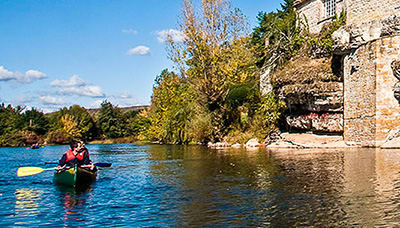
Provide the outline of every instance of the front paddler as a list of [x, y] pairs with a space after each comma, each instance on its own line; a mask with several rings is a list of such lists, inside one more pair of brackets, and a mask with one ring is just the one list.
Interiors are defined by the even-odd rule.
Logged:
[[64, 153], [58, 164], [57, 168], [58, 170], [62, 169], [63, 166], [73, 167], [76, 165], [80, 166], [85, 165], [90, 165], [92, 169], [94, 167], [93, 166], [89, 157], [89, 153], [83, 142], [79, 141], [72, 141], [70, 144], [70, 149]]

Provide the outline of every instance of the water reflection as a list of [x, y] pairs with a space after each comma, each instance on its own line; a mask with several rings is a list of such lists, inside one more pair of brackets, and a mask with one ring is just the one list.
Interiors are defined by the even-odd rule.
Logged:
[[39, 204], [42, 198], [42, 191], [38, 190], [23, 188], [21, 189], [17, 189], [15, 192], [16, 201], [15, 204], [15, 216], [19, 222], [15, 222], [14, 225], [22, 226], [24, 225], [28, 225], [32, 224], [32, 220], [30, 218], [37, 216], [39, 213]]
[[[166, 198], [180, 198], [179, 203], [174, 205], [179, 215], [179, 226], [211, 226], [224, 224], [228, 221], [246, 226], [324, 226], [328, 224], [336, 226], [353, 226], [360, 225], [368, 227], [389, 224], [395, 226], [399, 225], [396, 216], [400, 215], [399, 205], [400, 155], [399, 151], [372, 149], [326, 149], [263, 151], [225, 150], [205, 151], [201, 148], [188, 147], [181, 150], [150, 147], [149, 160], [158, 161], [148, 165], [151, 179], [149, 183], [163, 183], [167, 186], [173, 186], [174, 192], [162, 195]], [[175, 190], [181, 195], [174, 195]]]
[[92, 185], [83, 185], [85, 186], [73, 187], [66, 187], [58, 186], [56, 191], [59, 191], [60, 197], [63, 207], [63, 217], [62, 221], [64, 222], [64, 227], [82, 227], [82, 222], [86, 220], [85, 212], [87, 207], [86, 203], [88, 198], [93, 190]]
[[[28, 179], [7, 179], [7, 184], [0, 185], [0, 192], [4, 197], [4, 202], [0, 207], [0, 226], [21, 226], [32, 227], [41, 225], [78, 227], [83, 226], [95, 227], [103, 225], [129, 227], [377, 227], [400, 227], [400, 150], [360, 149], [283, 149], [271, 151], [260, 149], [249, 151], [242, 149], [212, 150], [203, 147], [155, 145], [142, 146], [134, 145], [111, 145], [91, 147], [91, 154], [96, 161], [114, 163], [111, 168], [99, 170], [98, 180], [87, 188], [81, 189], [70, 188], [64, 189], [56, 187], [49, 182], [37, 181], [41, 178], [51, 180], [50, 173], [33, 176], [30, 185], [33, 189], [25, 187]], [[43, 158], [32, 157], [32, 163], [42, 163]], [[50, 153], [44, 157], [56, 157]], [[10, 153], [9, 158], [18, 159]], [[6, 166], [11, 163], [2, 163]]]

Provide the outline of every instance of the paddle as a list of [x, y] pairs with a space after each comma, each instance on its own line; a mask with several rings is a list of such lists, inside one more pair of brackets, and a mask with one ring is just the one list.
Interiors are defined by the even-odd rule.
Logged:
[[[111, 167], [112, 165], [112, 163], [94, 163], [93, 165], [97, 166], [98, 167]], [[56, 162], [45, 162], [45, 164], [59, 164]]]
[[20, 177], [33, 175], [38, 174], [44, 171], [53, 170], [57, 169], [55, 168], [57, 167], [53, 168], [45, 169], [38, 167], [19, 167], [17, 171], [17, 176]]

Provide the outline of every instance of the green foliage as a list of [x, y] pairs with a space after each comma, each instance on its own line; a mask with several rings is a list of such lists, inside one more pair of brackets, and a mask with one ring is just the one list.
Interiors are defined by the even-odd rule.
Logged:
[[285, 0], [283, 5], [281, 3], [282, 9], [275, 12], [266, 13], [260, 12], [258, 16], [259, 26], [255, 28], [251, 36], [251, 43], [256, 47], [256, 55], [258, 56], [257, 65], [260, 67], [265, 67], [275, 69], [276, 67], [285, 63], [290, 59], [297, 54], [301, 47], [304, 39], [301, 35], [301, 26], [299, 18], [293, 7], [293, 0]]
[[186, 79], [180, 77], [174, 73], [164, 69], [156, 79], [153, 89], [152, 104], [150, 110], [150, 116], [149, 120], [151, 124], [147, 132], [152, 139], [159, 140], [166, 143], [184, 144], [190, 142], [189, 133], [189, 125], [192, 114], [191, 105], [193, 97], [190, 91], [190, 87]]
[[65, 107], [54, 113], [50, 116], [50, 124], [52, 132], [58, 132], [58, 134], [52, 133], [58, 137], [49, 137], [49, 139], [53, 138], [57, 141], [49, 141], [49, 143], [55, 143], [59, 141], [63, 141], [65, 136], [70, 140], [74, 140], [78, 139], [86, 141], [93, 140], [96, 136], [98, 131], [94, 120], [88, 111], [84, 108], [78, 105], [74, 105], [67, 108]]
[[30, 109], [32, 110], [27, 110], [22, 116], [22, 120], [24, 125], [24, 129], [27, 130], [32, 131], [36, 134], [39, 135], [43, 135], [48, 131], [49, 127], [49, 121], [42, 112], [34, 108]]
[[184, 0], [184, 4], [182, 12], [181, 30], [185, 36], [183, 43], [177, 43], [169, 38], [169, 51], [171, 58], [180, 68], [182, 75], [187, 81], [194, 94], [194, 106], [204, 107], [207, 113], [199, 112], [202, 117], [206, 116], [211, 118], [211, 135], [205, 136], [199, 141], [212, 140], [222, 140], [227, 131], [229, 124], [225, 119], [229, 111], [226, 104], [230, 88], [234, 85], [238, 85], [257, 80], [257, 69], [252, 48], [247, 37], [248, 25], [245, 18], [239, 9], [232, 10], [228, 1], [222, 0], [218, 0], [201, 1], [201, 7], [195, 7], [192, 2], [188, 0]]
[[100, 111], [97, 118], [100, 130], [104, 137], [109, 138], [116, 138], [125, 136], [127, 133], [127, 131], [125, 127], [124, 122], [122, 118], [122, 114], [121, 110], [117, 107], [113, 106], [112, 103], [106, 100], [102, 102], [101, 106]]
[[335, 31], [342, 26], [346, 24], [346, 12], [342, 11], [339, 16], [335, 15], [332, 19], [331, 22], [324, 24], [324, 25], [320, 33], [315, 35], [309, 35], [307, 39], [307, 43], [311, 48], [311, 53], [315, 53], [319, 56], [331, 56], [333, 48], [334, 42], [333, 38], [332, 40], [332, 35], [334, 31]]
[[262, 98], [260, 106], [256, 113], [261, 116], [262, 116], [263, 122], [262, 126], [276, 125], [278, 120], [281, 116], [282, 112], [286, 109], [286, 104], [276, 96], [274, 92], [269, 92], [266, 96]]
[[141, 112], [134, 116], [134, 117], [130, 123], [129, 126], [130, 126], [131, 134], [137, 136], [137, 137], [139, 140], [143, 140], [148, 138], [147, 133], [147, 129], [149, 129], [151, 122], [147, 115], [147, 111], [146, 110], [142, 110]]
[[10, 105], [5, 106], [3, 102], [0, 107], [0, 146], [24, 146], [31, 143], [42, 142], [42, 137], [46, 132], [48, 128], [48, 121], [42, 112], [40, 112], [33, 108], [24, 112], [24, 108], [20, 106], [15, 107], [15, 108]]

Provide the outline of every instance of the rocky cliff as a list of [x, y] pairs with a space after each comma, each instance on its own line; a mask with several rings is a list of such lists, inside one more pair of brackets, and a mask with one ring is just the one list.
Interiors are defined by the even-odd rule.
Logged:
[[286, 102], [288, 110], [285, 117], [288, 130], [294, 130], [311, 131], [321, 133], [343, 133], [343, 81], [340, 59], [335, 58], [327, 58], [313, 59], [305, 57], [301, 57], [291, 61], [288, 65], [278, 70], [272, 75], [271, 80], [274, 88], [278, 88], [275, 92]]

